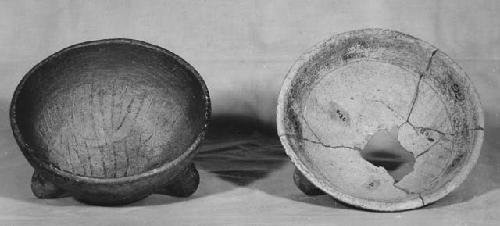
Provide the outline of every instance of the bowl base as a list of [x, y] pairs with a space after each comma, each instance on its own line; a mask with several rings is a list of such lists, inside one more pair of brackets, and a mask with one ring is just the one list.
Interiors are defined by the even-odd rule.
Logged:
[[42, 199], [47, 199], [60, 198], [69, 196], [69, 194], [64, 190], [55, 185], [53, 182], [43, 177], [41, 173], [35, 169], [35, 170], [31, 179], [31, 188], [33, 193], [37, 198]]
[[305, 194], [309, 196], [314, 196], [323, 195], [325, 194], [322, 190], [318, 188], [312, 183], [296, 168], [295, 169], [293, 177], [294, 182], [299, 190], [300, 190]]
[[[71, 194], [71, 192], [59, 187], [53, 182], [42, 175], [44, 174], [35, 168], [31, 181], [31, 188], [34, 195], [40, 199], [52, 199], [72, 196], [79, 201], [88, 204], [108, 206], [118, 205], [122, 205], [137, 201], [145, 198], [151, 194], [146, 194], [142, 196], [135, 196], [131, 198], [123, 199], [117, 197], [116, 199], [110, 198], [103, 199], [93, 195], [81, 196], [77, 197]], [[177, 175], [171, 180], [170, 180], [165, 184], [155, 189], [152, 193], [156, 194], [167, 195], [177, 197], [188, 197], [196, 191], [200, 180], [199, 175], [194, 163], [192, 163], [187, 166]]]
[[198, 170], [196, 168], [194, 163], [191, 163], [175, 177], [170, 181], [169, 181], [167, 185], [156, 189], [154, 193], [157, 194], [168, 195], [176, 197], [188, 197], [192, 195], [197, 189], [200, 181]]

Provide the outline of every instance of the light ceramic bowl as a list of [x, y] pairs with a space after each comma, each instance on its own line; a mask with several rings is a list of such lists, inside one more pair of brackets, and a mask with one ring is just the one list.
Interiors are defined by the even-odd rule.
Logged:
[[477, 93], [465, 72], [444, 53], [431, 45], [414, 37], [395, 31], [379, 29], [364, 29], [339, 34], [317, 45], [299, 58], [289, 71], [285, 79], [278, 99], [277, 116], [278, 133], [287, 153], [298, 169], [295, 179], [299, 187], [307, 194], [317, 194], [316, 187], [330, 195], [346, 203], [363, 208], [382, 211], [395, 211], [416, 208], [433, 202], [443, 197], [461, 184], [476, 163], [483, 140], [483, 115]]

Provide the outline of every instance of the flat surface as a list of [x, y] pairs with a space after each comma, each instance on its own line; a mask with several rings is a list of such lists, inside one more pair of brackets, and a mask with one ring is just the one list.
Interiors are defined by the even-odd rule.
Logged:
[[[0, 122], [2, 152], [0, 159], [0, 225], [16, 224], [41, 225], [67, 224], [142, 225], [172, 223], [178, 225], [300, 225], [309, 224], [340, 225], [353, 224], [365, 225], [367, 221], [376, 225], [385, 223], [396, 224], [441, 225], [496, 224], [500, 219], [500, 180], [498, 176], [500, 172], [500, 143], [496, 138], [500, 133], [498, 125], [493, 127], [486, 126], [486, 140], [478, 165], [464, 184], [448, 196], [434, 204], [419, 210], [394, 213], [377, 213], [354, 209], [337, 202], [327, 196], [307, 197], [296, 188], [292, 179], [293, 168], [277, 139], [273, 136], [247, 130], [250, 123], [241, 123], [226, 117], [215, 117], [214, 123], [223, 122], [228, 131], [212, 133], [196, 158], [196, 164], [200, 170], [201, 182], [199, 189], [192, 197], [185, 199], [154, 195], [142, 201], [124, 207], [99, 207], [82, 204], [70, 198], [47, 200], [40, 200], [33, 197], [29, 190], [29, 180], [32, 170], [21, 155], [11, 135], [6, 116], [6, 102], [1, 104], [2, 112]], [[499, 119], [490, 114], [488, 120]], [[487, 125], [495, 125], [490, 120]]]
[[[497, 225], [500, 220], [500, 36], [500, 1], [436, 1], [432, 0], [412, 1], [269, 1], [264, 0], [218, 1], [104, 1], [100, 0], [78, 1], [6, 1], [0, 1], [0, 225], [278, 225]], [[12, 93], [20, 79], [29, 69], [48, 55], [65, 47], [83, 41], [117, 37], [134, 38], [162, 46], [178, 54], [195, 67], [205, 79], [212, 98], [215, 122], [230, 122], [224, 114], [241, 115], [266, 122], [267, 126], [274, 127], [276, 100], [283, 77], [296, 58], [307, 49], [335, 33], [368, 27], [378, 27], [396, 29], [432, 43], [456, 60], [470, 76], [480, 95], [485, 111], [485, 140], [478, 164], [463, 185], [442, 200], [423, 209], [394, 213], [374, 213], [347, 207], [325, 196], [307, 197], [296, 188], [292, 179], [293, 167], [283, 152], [277, 138], [257, 133], [228, 133], [225, 137], [213, 135], [196, 160], [201, 173], [201, 185], [192, 198], [181, 199], [155, 195], [132, 205], [120, 207], [100, 207], [84, 205], [70, 198], [50, 200], [38, 200], [30, 193], [29, 184], [32, 170], [15, 144], [8, 121], [8, 107]], [[241, 125], [236, 128], [245, 132], [247, 126]]]

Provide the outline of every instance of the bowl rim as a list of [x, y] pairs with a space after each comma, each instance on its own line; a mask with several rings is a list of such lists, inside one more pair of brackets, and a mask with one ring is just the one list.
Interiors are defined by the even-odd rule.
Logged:
[[332, 188], [320, 180], [315, 177], [310, 168], [305, 165], [296, 154], [290, 143], [291, 143], [285, 127], [286, 109], [287, 100], [291, 90], [291, 84], [297, 75], [300, 68], [320, 52], [325, 47], [334, 44], [336, 40], [342, 39], [348, 36], [356, 36], [362, 34], [369, 34], [375, 36], [381, 33], [404, 37], [416, 42], [417, 45], [431, 48], [435, 50], [440, 50], [427, 42], [409, 35], [395, 30], [380, 28], [363, 28], [365, 29], [353, 30], [336, 34], [325, 40], [319, 42], [300, 56], [291, 67], [284, 78], [277, 101], [277, 113], [276, 117], [278, 135], [286, 153], [294, 164], [310, 182], [331, 196], [345, 203], [365, 209], [377, 211], [397, 211], [418, 208], [441, 199], [462, 184], [477, 162], [484, 139], [484, 115], [478, 93], [470, 78], [464, 70], [452, 59], [445, 53], [440, 51], [443, 58], [451, 63], [450, 67], [453, 67], [464, 76], [464, 80], [471, 85], [471, 90], [470, 95], [477, 107], [475, 109], [477, 116], [477, 126], [482, 129], [477, 131], [476, 142], [471, 149], [468, 160], [448, 182], [431, 193], [416, 193], [416, 197], [395, 202], [386, 202], [359, 198]]
[[[92, 184], [110, 184], [125, 183], [153, 177], [161, 174], [192, 158], [205, 136], [208, 126], [211, 113], [211, 103], [208, 89], [202, 77], [195, 68], [179, 56], [172, 52], [164, 48], [146, 42], [128, 38], [109, 38], [78, 43], [62, 49], [54, 53], [38, 63], [25, 74], [15, 90], [11, 102], [9, 112], [10, 122], [14, 137], [18, 145], [30, 164], [37, 170], [37, 167], [41, 167], [46, 171], [51, 172], [60, 177], [79, 182], [83, 181]], [[165, 163], [153, 169], [137, 174], [115, 178], [105, 178], [82, 176], [60, 169], [33, 155], [36, 150], [29, 145], [25, 140], [17, 123], [16, 110], [16, 105], [20, 94], [27, 80], [42, 66], [59, 56], [72, 50], [90, 46], [103, 45], [106, 44], [119, 44], [135, 46], [151, 49], [173, 59], [178, 63], [191, 72], [197, 80], [201, 87], [203, 92], [204, 118], [204, 123], [199, 134], [185, 152], [172, 161]]]

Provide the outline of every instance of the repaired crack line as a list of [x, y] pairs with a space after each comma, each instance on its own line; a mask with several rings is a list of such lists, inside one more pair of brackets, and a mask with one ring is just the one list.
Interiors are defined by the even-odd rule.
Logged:
[[421, 194], [418, 194], [420, 201], [421, 199], [422, 205], [423, 207], [425, 204], [424, 200]]
[[[420, 74], [415, 91], [414, 97], [413, 97], [410, 110], [406, 119], [406, 122], [410, 123], [409, 122], [410, 117], [413, 111], [417, 100], [419, 95], [420, 87], [422, 81], [425, 74], [423, 73], [421, 74]], [[434, 49], [432, 52], [430, 57], [429, 58], [426, 69], [426, 73], [428, 73], [429, 72], [431, 63], [434, 56], [437, 53], [438, 49]]]
[[314, 131], [311, 127], [309, 123], [305, 118], [303, 114], [300, 114], [300, 116], [305, 124], [306, 124], [307, 127], [314, 137], [321, 143], [323, 143], [319, 137]]
[[422, 193], [419, 193], [411, 192], [403, 188], [398, 186], [397, 183], [398, 182], [396, 182], [392, 185], [396, 188], [406, 193], [406, 195], [410, 195], [417, 194], [422, 204], [423, 207], [425, 204], [424, 200], [421, 194]]
[[392, 112], [402, 119], [403, 120], [404, 120], [404, 116], [399, 113], [399, 112], [394, 109], [388, 104], [383, 101], [379, 100], [371, 100], [370, 98], [369, 102], [370, 101], [382, 104], [383, 105], [387, 108]]
[[419, 158], [421, 156], [426, 153], [430, 151], [430, 149], [436, 145], [436, 144], [440, 142], [441, 138], [439, 140], [435, 142], [424, 151], [415, 156], [415, 159]]
[[400, 181], [395, 181], [393, 184], [394, 187], [406, 193], [406, 195], [410, 195], [415, 193], [409, 191], [408, 190], [398, 186], [397, 183]]
[[326, 148], [335, 149], [343, 148], [350, 149], [358, 151], [362, 151], [360, 148], [352, 147], [341, 145], [335, 146], [324, 144], [323, 142], [310, 139], [303, 137], [300, 138], [295, 136], [296, 135], [287, 134], [282, 135], [280, 136], [287, 136], [297, 140], [305, 141], [316, 144], [320, 145]]
[[[411, 122], [407, 121], [405, 121], [405, 122], [398, 126], [398, 129], [405, 124], [407, 124], [411, 126], [414, 130], [432, 131], [433, 131], [440, 134], [442, 136], [454, 136], [457, 134], [453, 133], [447, 133], [440, 131], [440, 130], [428, 127], [421, 127], [413, 125]], [[474, 130], [476, 129], [472, 129], [470, 130]]]
[[417, 85], [415, 91], [414, 97], [413, 97], [411, 106], [410, 110], [406, 119], [406, 122], [409, 122], [409, 119], [413, 111], [415, 105], [418, 98], [420, 86], [422, 80], [424, 76], [424, 74], [421, 74], [417, 83]]

